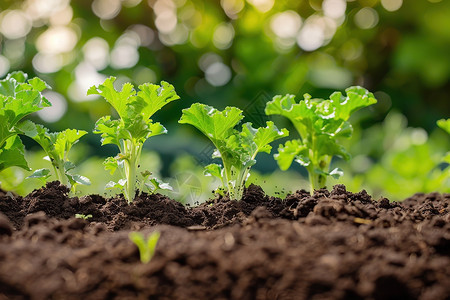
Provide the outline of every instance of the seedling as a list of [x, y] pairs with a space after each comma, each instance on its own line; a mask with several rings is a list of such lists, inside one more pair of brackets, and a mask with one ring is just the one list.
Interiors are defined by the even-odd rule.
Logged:
[[77, 214], [76, 213], [75, 218], [83, 219], [86, 220], [93, 217], [91, 214], [86, 215], [82, 214]]
[[105, 98], [107, 102], [111, 104], [119, 116], [119, 120], [112, 120], [110, 116], [105, 116], [99, 119], [96, 123], [94, 133], [101, 134], [101, 138], [102, 145], [113, 144], [119, 147], [120, 153], [115, 157], [109, 157], [104, 161], [105, 169], [114, 174], [117, 169], [121, 171], [122, 179], [117, 182], [112, 182], [108, 183], [107, 188], [118, 188], [122, 190], [125, 198], [130, 204], [133, 201], [136, 194], [138, 170], [141, 152], [145, 141], [150, 137], [167, 133], [167, 130], [158, 122], [154, 123], [150, 118], [165, 105], [172, 101], [179, 99], [172, 85], [164, 81], [159, 85], [146, 83], [139, 86], [139, 90], [136, 94], [133, 84], [125, 83], [120, 92], [116, 91], [113, 85], [115, 80], [115, 77], [109, 77], [102, 85], [91, 87], [88, 91], [88, 95], [97, 94]]
[[18, 126], [23, 118], [32, 113], [40, 110], [45, 107], [51, 106], [50, 102], [41, 94], [42, 90], [51, 88], [46, 83], [37, 77], [27, 80], [27, 74], [20, 72], [9, 73], [6, 78], [0, 81], [0, 171], [12, 166], [17, 166], [29, 171], [29, 168], [24, 156], [24, 147], [18, 135], [23, 133]]
[[[88, 133], [82, 130], [68, 129], [61, 132], [50, 133], [48, 129], [41, 125], [37, 125], [29, 121], [27, 121], [21, 124], [20, 128], [24, 134], [36, 141], [43, 149], [47, 156], [44, 159], [50, 160], [56, 176], [60, 183], [71, 188], [73, 193], [78, 184], [86, 185], [90, 185], [90, 180], [83, 176], [72, 173], [75, 166], [68, 158], [68, 155], [73, 145], [77, 143], [81, 137]], [[38, 169], [28, 178], [41, 178], [46, 179], [50, 177], [50, 169]]]
[[249, 175], [250, 168], [256, 163], [255, 157], [260, 152], [270, 153], [272, 147], [268, 144], [289, 134], [286, 129], [279, 130], [271, 121], [266, 123], [267, 126], [256, 129], [252, 127], [251, 123], [247, 123], [243, 124], [241, 133], [234, 128], [243, 118], [242, 111], [235, 107], [226, 107], [224, 111], [220, 111], [210, 106], [198, 103], [194, 103], [189, 109], [184, 109], [179, 123], [192, 125], [198, 129], [209, 138], [216, 148], [212, 158], [222, 158], [223, 167], [217, 164], [210, 164], [205, 167], [205, 174], [214, 176], [220, 178], [222, 182], [222, 187], [229, 193], [230, 199], [235, 199], [239, 200], [242, 198], [245, 182]]
[[142, 233], [138, 232], [131, 232], [129, 235], [129, 239], [138, 247], [140, 255], [140, 259], [142, 263], [147, 264], [145, 263], [151, 262], [150, 261], [154, 255], [156, 247], [158, 241], [160, 236], [160, 232], [154, 231], [145, 241], [145, 239]]
[[267, 115], [281, 115], [287, 117], [293, 124], [300, 135], [300, 139], [291, 140], [280, 146], [275, 157], [281, 170], [287, 170], [294, 160], [308, 170], [312, 194], [315, 189], [325, 188], [327, 175], [338, 179], [344, 173], [338, 168], [329, 171], [330, 162], [333, 156], [339, 156], [347, 160], [351, 159], [350, 155], [338, 141], [339, 138], [349, 138], [354, 130], [348, 120], [351, 114], [360, 109], [371, 105], [377, 102], [372, 93], [361, 87], [351, 87], [346, 90], [346, 97], [339, 92], [334, 92], [328, 100], [314, 99], [308, 94], [304, 94], [304, 99], [296, 103], [294, 95], [275, 96], [272, 101], [267, 103], [265, 111]]

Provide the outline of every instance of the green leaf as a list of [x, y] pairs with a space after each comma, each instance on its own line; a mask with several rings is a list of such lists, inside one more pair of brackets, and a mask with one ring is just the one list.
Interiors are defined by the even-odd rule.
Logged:
[[150, 193], [154, 193], [158, 190], [166, 190], [173, 191], [173, 189], [170, 185], [170, 184], [158, 179], [154, 177], [152, 178], [147, 179], [147, 181], [143, 184], [152, 192]]
[[123, 189], [123, 188], [126, 184], [126, 180], [124, 179], [120, 179], [117, 183], [112, 181], [108, 182], [105, 187], [107, 189], [111, 189], [116, 188]]
[[333, 178], [338, 179], [344, 175], [344, 174], [343, 170], [339, 168], [337, 168], [333, 169], [331, 172], [330, 171], [328, 175], [332, 176]]
[[450, 134], [450, 118], [446, 119], [441, 119], [437, 121], [437, 125], [444, 130], [449, 134]]
[[157, 243], [160, 237], [160, 233], [158, 231], [154, 231], [146, 240], [142, 234], [143, 233], [136, 232], [132, 232], [129, 234], [129, 238], [138, 248], [140, 255], [140, 259], [142, 263], [146, 263], [150, 262], [150, 261], [154, 255]]
[[66, 173], [66, 174], [69, 178], [69, 181], [70, 179], [72, 185], [76, 184], [87, 185], [91, 185], [91, 182], [87, 177], [76, 174], [70, 174]]
[[19, 137], [17, 136], [12, 136], [6, 140], [4, 147], [0, 149], [0, 170], [2, 170], [12, 166], [16, 166], [22, 168], [26, 170], [30, 170], [24, 156], [24, 147]]
[[50, 177], [50, 170], [45, 168], [41, 168], [43, 169], [38, 169], [33, 172], [32, 174], [25, 178], [42, 178], [46, 179]]
[[280, 145], [278, 149], [278, 153], [274, 155], [275, 160], [276, 160], [281, 170], [286, 170], [289, 168], [296, 157], [303, 153], [303, 157], [308, 156], [307, 151], [307, 147], [299, 140], [290, 140], [292, 141], [287, 141], [284, 145]]
[[261, 127], [256, 130], [246, 123], [243, 129], [243, 133], [245, 127], [250, 131], [250, 127], [255, 132], [253, 140], [257, 147], [257, 152], [261, 152], [270, 153], [271, 149], [270, 143], [280, 138], [285, 137], [289, 135], [289, 131], [284, 128], [280, 130], [275, 126], [273, 122], [270, 121], [266, 122], [266, 127]]
[[150, 132], [147, 136], [147, 138], [167, 133], [167, 129], [162, 125], [158, 122], [156, 123], [150, 123], [149, 128], [149, 132]]
[[115, 157], [107, 157], [103, 163], [105, 170], [109, 171], [112, 176], [120, 165], [117, 158]]
[[114, 87], [115, 77], [110, 77], [105, 80], [103, 84], [101, 84], [97, 87], [93, 86], [87, 91], [87, 95], [91, 95], [96, 94], [101, 96], [105, 98], [108, 103], [110, 103], [122, 119], [131, 117], [129, 110], [129, 105], [136, 100], [136, 93], [132, 84], [130, 83], [125, 83], [122, 87], [121, 91], [117, 91]]
[[193, 103], [189, 109], [183, 109], [181, 118], [178, 123], [192, 125], [202, 132], [206, 136], [215, 144], [218, 141], [223, 141], [230, 136], [230, 134], [235, 126], [243, 119], [242, 110], [235, 107], [226, 107], [224, 111], [220, 111], [210, 106], [198, 103]]
[[222, 168], [220, 165], [216, 164], [210, 164], [204, 167], [204, 175], [207, 176], [212, 176], [222, 179]]
[[139, 88], [140, 91], [137, 93], [138, 99], [134, 104], [139, 112], [143, 115], [145, 119], [151, 118], [155, 112], [159, 111], [161, 108], [170, 102], [181, 98], [176, 94], [174, 87], [170, 84], [162, 80], [161, 86], [153, 84], [147, 83], [140, 85]]
[[6, 78], [7, 81], [10, 81], [10, 79], [14, 79], [18, 82], [21, 83], [25, 83], [28, 78], [28, 75], [25, 73], [21, 71], [16, 71], [9, 73]]
[[67, 155], [71, 149], [73, 145], [77, 143], [81, 137], [87, 134], [87, 132], [82, 130], [67, 129], [63, 131], [53, 134], [53, 137], [49, 140], [52, 140], [55, 153], [57, 154], [59, 158], [63, 160]]

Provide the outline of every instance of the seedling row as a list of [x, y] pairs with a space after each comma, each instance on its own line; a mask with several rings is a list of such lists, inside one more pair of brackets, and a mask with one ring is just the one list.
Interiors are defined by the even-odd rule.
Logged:
[[[280, 145], [274, 157], [281, 170], [287, 170], [294, 161], [308, 170], [311, 192], [326, 186], [327, 177], [339, 178], [344, 173], [339, 169], [330, 169], [331, 160], [335, 155], [349, 161], [350, 155], [340, 142], [341, 138], [350, 138], [353, 131], [349, 118], [354, 112], [377, 102], [373, 94], [362, 87], [355, 86], [347, 89], [344, 94], [335, 91], [328, 99], [317, 99], [306, 93], [298, 102], [294, 95], [276, 96], [266, 104], [265, 113], [269, 115], [280, 115], [288, 118], [299, 135], [298, 139], [291, 139]], [[143, 189], [153, 193], [160, 189], [172, 189], [168, 184], [153, 176], [150, 170], [139, 171], [140, 158], [144, 143], [151, 137], [168, 133], [161, 123], [152, 121], [152, 117], [167, 104], [180, 98], [172, 85], [164, 81], [159, 84], [144, 83], [136, 88], [130, 83], [125, 83], [119, 92], [114, 87], [115, 77], [110, 77], [101, 84], [90, 88], [87, 93], [103, 97], [117, 112], [118, 118], [104, 116], [97, 120], [93, 133], [101, 135], [101, 145], [114, 144], [120, 150], [116, 156], [107, 158], [104, 162], [105, 170], [111, 173], [120, 172], [122, 179], [106, 184], [108, 189], [119, 189], [130, 204]], [[70, 150], [87, 132], [82, 130], [70, 129], [53, 133], [43, 126], [24, 119], [28, 115], [51, 105], [41, 92], [51, 87], [38, 77], [30, 79], [21, 71], [9, 74], [0, 83], [0, 171], [12, 166], [30, 170], [24, 155], [25, 149], [20, 136], [28, 136], [37, 142], [46, 154], [46, 158], [60, 183], [69, 187], [74, 192], [78, 184], [89, 185], [90, 181], [87, 177], [74, 173], [75, 165], [68, 159]], [[179, 123], [193, 125], [213, 143], [215, 150], [212, 157], [221, 159], [222, 164], [210, 164], [205, 167], [204, 175], [220, 178], [221, 186], [217, 191], [228, 195], [232, 199], [241, 200], [245, 183], [250, 174], [251, 167], [256, 164], [256, 156], [261, 152], [270, 153], [272, 149], [271, 143], [279, 139], [289, 137], [289, 131], [285, 128], [279, 128], [271, 121], [266, 122], [266, 126], [254, 128], [251, 123], [240, 124], [244, 116], [242, 110], [236, 107], [227, 107], [221, 111], [202, 103], [195, 103], [183, 110]], [[48, 180], [51, 176], [50, 169], [37, 169], [28, 177]], [[438, 126], [450, 133], [450, 119], [438, 121]], [[450, 163], [450, 153], [443, 160]]]

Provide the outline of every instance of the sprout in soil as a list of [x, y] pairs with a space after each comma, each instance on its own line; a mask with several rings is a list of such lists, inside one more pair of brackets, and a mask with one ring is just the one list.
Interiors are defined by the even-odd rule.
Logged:
[[[133, 85], [129, 82], [124, 84], [121, 91], [116, 91], [113, 85], [115, 80], [113, 76], [104, 81], [104, 83], [97, 86], [92, 86], [88, 91], [88, 95], [97, 94], [105, 98], [107, 102], [111, 104], [120, 118], [116, 120], [111, 119], [111, 116], [105, 116], [99, 119], [96, 123], [94, 133], [101, 134], [101, 138], [102, 145], [111, 144], [118, 146], [120, 152], [117, 156], [107, 158], [104, 163], [105, 169], [109, 170], [112, 175], [118, 168], [122, 175], [122, 179], [117, 182], [112, 182], [108, 183], [107, 188], [118, 188], [123, 191], [125, 199], [130, 203], [133, 201], [136, 194], [138, 177], [138, 168], [142, 149], [146, 140], [151, 137], [167, 133], [167, 130], [158, 122], [153, 122], [150, 118], [165, 105], [172, 101], [179, 99], [173, 86], [166, 82], [161, 82], [161, 85], [146, 83], [139, 86], [139, 91], [136, 92]], [[148, 176], [142, 176], [141, 181], [149, 180], [155, 178]], [[150, 180], [149, 185], [155, 185]]]
[[224, 111], [220, 111], [210, 106], [198, 103], [194, 103], [190, 108], [184, 109], [179, 123], [192, 125], [202, 132], [205, 136], [209, 138], [217, 150], [213, 154], [213, 158], [221, 158], [223, 166], [216, 164], [210, 164], [205, 167], [205, 175], [214, 176], [220, 178], [222, 183], [222, 188], [226, 190], [229, 194], [230, 199], [240, 200], [242, 198], [245, 182], [250, 174], [250, 169], [256, 162], [255, 157], [260, 152], [270, 153], [272, 147], [269, 144], [275, 140], [289, 135], [286, 129], [279, 130], [272, 122], [267, 122], [265, 127], [261, 127], [257, 129], [253, 128], [250, 122], [242, 125], [242, 130], [239, 132], [235, 127], [243, 118], [242, 111], [235, 107], [226, 107]]
[[140, 254], [140, 258], [141, 262], [145, 264], [149, 262], [151, 262], [150, 261], [154, 255], [156, 246], [160, 236], [160, 234], [158, 231], [154, 231], [145, 241], [145, 239], [142, 233], [138, 232], [132, 232], [129, 234], [129, 238], [138, 248]]
[[76, 213], [75, 218], [82, 219], [86, 220], [93, 217], [92, 214], [85, 215], [83, 214], [77, 214]]
[[339, 168], [329, 170], [330, 163], [333, 156], [339, 156], [347, 160], [350, 159], [350, 155], [339, 142], [339, 138], [349, 138], [354, 130], [348, 120], [352, 113], [360, 109], [371, 105], [377, 102], [372, 93], [361, 87], [351, 87], [346, 90], [346, 97], [339, 92], [334, 92], [328, 100], [314, 99], [308, 94], [304, 94], [304, 100], [296, 102], [295, 95], [275, 96], [272, 101], [267, 103], [265, 111], [267, 115], [282, 115], [290, 120], [300, 135], [300, 139], [291, 140], [280, 146], [275, 157], [281, 170], [287, 170], [294, 160], [308, 170], [312, 194], [315, 189], [326, 187], [326, 179], [328, 175], [338, 179], [343, 173]]

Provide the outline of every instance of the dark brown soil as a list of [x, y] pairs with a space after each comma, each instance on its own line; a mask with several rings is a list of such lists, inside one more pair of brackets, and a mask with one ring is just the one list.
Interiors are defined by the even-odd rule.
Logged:
[[[248, 188], [242, 201], [232, 201], [220, 197], [194, 208], [188, 208], [164, 196], [143, 194], [129, 206], [121, 197], [105, 199], [99, 195], [69, 198], [67, 189], [54, 182], [22, 198], [0, 191], [0, 299], [269, 299], [450, 299], [450, 194], [417, 194], [399, 203], [393, 203], [386, 199], [375, 201], [364, 191], [354, 194], [346, 191], [343, 185], [336, 185], [332, 191], [319, 190], [312, 197], [306, 191], [299, 191], [282, 199], [266, 196], [259, 187], [252, 185]], [[145, 235], [158, 230], [161, 234], [154, 257], [148, 265], [140, 262], [138, 249], [128, 238], [129, 231], [142, 231]], [[77, 214], [92, 215], [87, 221], [73, 217]]]

